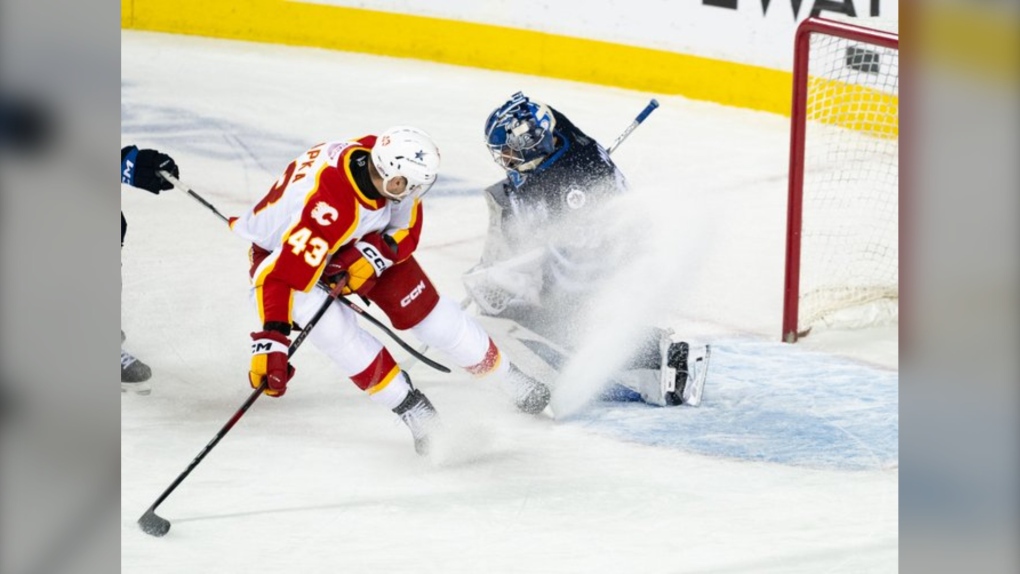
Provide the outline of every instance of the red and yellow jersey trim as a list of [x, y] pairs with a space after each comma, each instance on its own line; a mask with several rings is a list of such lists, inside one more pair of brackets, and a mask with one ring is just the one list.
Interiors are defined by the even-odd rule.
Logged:
[[359, 187], [351, 170], [350, 161], [350, 155], [355, 151], [361, 150], [370, 153], [370, 149], [363, 146], [352, 146], [343, 150], [338, 161], [339, 166], [342, 166], [344, 172], [359, 203], [372, 210], [377, 210], [382, 208], [385, 204], [385, 200], [381, 199], [377, 200], [372, 199], [366, 196]]

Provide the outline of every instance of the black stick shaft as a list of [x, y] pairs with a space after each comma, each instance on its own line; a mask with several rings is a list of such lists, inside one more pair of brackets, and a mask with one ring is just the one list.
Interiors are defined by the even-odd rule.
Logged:
[[[241, 406], [189, 465], [157, 499], [147, 510], [143, 517], [153, 512], [186, 478], [233, 427], [261, 395], [268, 385], [264, 380], [261, 385], [253, 391]], [[308, 324], [296, 338], [289, 348], [288, 357], [292, 357], [314, 327], [328, 309], [346, 282], [341, 280], [330, 293], [328, 298], [319, 308]]]
[[183, 184], [182, 182], [167, 171], [160, 171], [159, 175], [172, 184], [185, 192], [197, 201], [210, 210], [222, 220], [229, 225], [229, 218], [225, 216], [220, 212], [210, 203], [203, 198], [198, 194]]
[[380, 321], [354, 303], [344, 297], [338, 297], [337, 300], [385, 332], [399, 344], [404, 349], [420, 360], [424, 363], [441, 372], [447, 373], [451, 372], [449, 368], [439, 363], [432, 360], [409, 345], [387, 327]]
[[261, 385], [252, 392], [241, 407], [221, 429], [190, 464], [156, 500], [147, 510], [146, 514], [154, 512], [157, 507], [176, 489], [218, 443], [233, 427], [243, 415], [259, 397], [266, 388], [265, 380]]

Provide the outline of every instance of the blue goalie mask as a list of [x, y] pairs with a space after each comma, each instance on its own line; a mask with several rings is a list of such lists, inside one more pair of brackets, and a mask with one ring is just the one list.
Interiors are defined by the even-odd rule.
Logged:
[[485, 136], [488, 147], [496, 163], [509, 172], [526, 172], [532, 170], [554, 151], [553, 133], [555, 126], [555, 119], [551, 111], [546, 105], [529, 100], [522, 92], [517, 92], [505, 103], [490, 114], [485, 124]]

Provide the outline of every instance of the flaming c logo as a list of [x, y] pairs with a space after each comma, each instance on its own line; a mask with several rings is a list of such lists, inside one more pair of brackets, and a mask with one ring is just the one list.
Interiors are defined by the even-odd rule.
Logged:
[[325, 227], [337, 221], [338, 217], [338, 212], [335, 208], [323, 201], [319, 201], [314, 207], [311, 213], [311, 217], [317, 221], [321, 225]]

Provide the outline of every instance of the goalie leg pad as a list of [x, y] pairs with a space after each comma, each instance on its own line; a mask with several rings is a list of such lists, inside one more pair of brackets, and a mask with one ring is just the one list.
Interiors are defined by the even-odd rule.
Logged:
[[696, 407], [701, 403], [710, 355], [710, 346], [706, 345], [703, 352], [692, 353], [690, 346], [687, 342], [675, 340], [673, 333], [667, 333], [660, 342], [661, 361], [660, 374], [660, 387], [665, 405], [672, 406], [683, 404]]
[[711, 349], [710, 345], [704, 346], [704, 354], [697, 357], [688, 359], [688, 381], [682, 396], [682, 403], [689, 406], [696, 407], [701, 404], [710, 359]]

